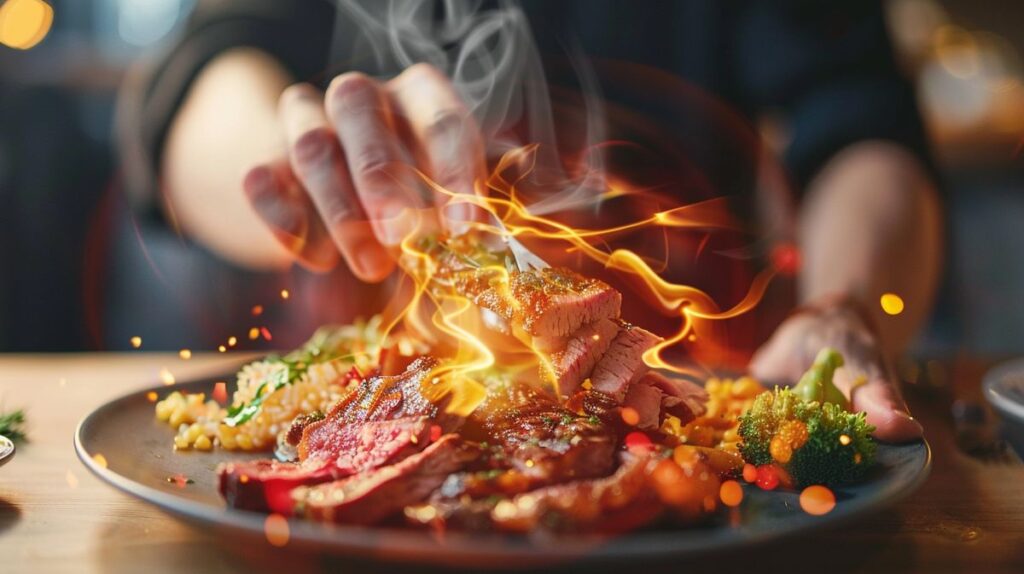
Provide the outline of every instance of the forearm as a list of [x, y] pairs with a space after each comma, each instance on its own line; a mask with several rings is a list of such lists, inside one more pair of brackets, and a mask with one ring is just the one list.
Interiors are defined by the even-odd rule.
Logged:
[[[850, 147], [832, 159], [810, 185], [800, 217], [799, 238], [804, 259], [799, 285], [801, 302], [813, 303], [839, 296], [853, 297], [870, 311], [879, 329], [884, 352], [891, 358], [904, 350], [929, 314], [939, 281], [942, 259], [942, 239], [941, 210], [934, 187], [917, 159], [896, 145], [880, 142], [864, 142]], [[891, 292], [899, 295], [905, 303], [904, 311], [896, 316], [887, 316], [879, 305], [880, 295]]]
[[163, 158], [161, 178], [164, 202], [169, 218], [180, 230], [228, 260], [245, 267], [264, 269], [282, 267], [291, 261], [291, 257], [260, 220], [245, 197], [242, 187], [243, 174], [258, 162], [285, 156], [285, 145], [277, 117], [277, 102], [282, 91], [291, 81], [284, 69], [270, 55], [251, 49], [238, 49], [223, 54], [206, 66], [194, 83], [170, 128]]

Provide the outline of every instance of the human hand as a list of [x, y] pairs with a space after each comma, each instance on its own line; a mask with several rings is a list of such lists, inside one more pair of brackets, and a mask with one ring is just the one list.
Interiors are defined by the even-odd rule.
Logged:
[[480, 218], [480, 208], [440, 192], [422, 193], [423, 185], [412, 168], [416, 168], [444, 189], [457, 194], [474, 194], [474, 184], [485, 172], [483, 142], [476, 124], [452, 85], [439, 70], [419, 63], [385, 84], [358, 73], [347, 73], [334, 78], [325, 95], [309, 84], [297, 84], [286, 89], [279, 100], [279, 113], [288, 149], [288, 157], [255, 166], [245, 175], [243, 187], [252, 206], [276, 237], [302, 265], [315, 270], [329, 270], [342, 258], [358, 278], [368, 281], [381, 281], [394, 269], [394, 248], [413, 231], [428, 232], [441, 226], [456, 234], [465, 230], [466, 222]]
[[854, 410], [865, 412], [869, 423], [876, 427], [875, 438], [892, 442], [905, 442], [921, 437], [923, 430], [920, 424], [910, 416], [905, 403], [899, 393], [893, 374], [879, 348], [878, 340], [859, 309], [851, 302], [836, 302], [818, 307], [811, 307], [788, 318], [756, 353], [750, 365], [751, 375], [766, 383], [795, 383], [813, 362], [818, 352], [825, 347], [836, 348], [843, 356], [846, 364], [835, 372], [835, 383], [851, 400]]

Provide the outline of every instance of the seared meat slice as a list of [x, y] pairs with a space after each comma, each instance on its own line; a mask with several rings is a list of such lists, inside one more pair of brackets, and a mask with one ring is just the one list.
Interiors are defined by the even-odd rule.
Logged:
[[547, 380], [555, 383], [560, 397], [570, 397], [591, 373], [597, 363], [609, 348], [615, 338], [619, 328], [616, 322], [609, 319], [603, 319], [584, 326], [568, 337], [534, 337], [535, 348], [547, 354], [546, 360], [542, 361], [542, 373]]
[[617, 401], [621, 403], [625, 398], [629, 385], [648, 371], [643, 359], [643, 354], [663, 339], [645, 329], [624, 323], [607, 351], [594, 368], [591, 377], [593, 389], [610, 395]]
[[[430, 418], [446, 431], [454, 430], [461, 420], [444, 413], [443, 405], [434, 404], [423, 395], [422, 388], [428, 382], [440, 361], [430, 357], [420, 357], [410, 365], [405, 372], [397, 376], [375, 376], [363, 380], [356, 389], [337, 402], [322, 420], [306, 425], [302, 431], [302, 437], [297, 448], [300, 460], [309, 459], [312, 450], [331, 447], [331, 437], [340, 432], [346, 425], [365, 422], [426, 417]], [[335, 451], [348, 447], [336, 444]], [[311, 440], [318, 437], [320, 441], [311, 444]]]
[[272, 460], [256, 460], [247, 462], [226, 463], [218, 466], [219, 492], [225, 499], [228, 506], [240, 509], [267, 512], [275, 512], [286, 515], [291, 513], [292, 504], [291, 491], [300, 486], [313, 485], [335, 480], [337, 476], [330, 461], [318, 460], [305, 464], [280, 462]]
[[520, 328], [530, 335], [545, 337], [567, 337], [584, 325], [603, 319], [617, 318], [621, 307], [621, 294], [602, 281], [584, 277], [570, 270], [562, 268], [506, 272], [502, 269], [485, 268], [453, 271], [450, 281], [456, 291], [470, 299], [478, 306], [495, 314], [513, 326]]
[[288, 513], [292, 506], [290, 491], [299, 486], [308, 486], [335, 480], [401, 460], [423, 448], [429, 441], [432, 426], [427, 418], [407, 418], [391, 421], [339, 424], [335, 421], [319, 427], [308, 442], [303, 462], [285, 463], [269, 460], [223, 464], [218, 467], [219, 489], [230, 507]]
[[667, 377], [657, 372], [652, 371], [643, 376], [642, 381], [658, 389], [662, 394], [662, 410], [679, 418], [683, 424], [687, 423], [706, 412], [706, 406], [708, 395], [704, 388], [692, 382], [683, 379]]
[[581, 480], [534, 490], [497, 503], [490, 514], [496, 528], [508, 531], [527, 533], [539, 530], [623, 532], [648, 524], [659, 516], [664, 507], [649, 484], [648, 473], [654, 457], [647, 454], [639, 456], [629, 456], [611, 476], [589, 480]]
[[441, 485], [449, 474], [456, 472], [479, 455], [479, 449], [464, 443], [456, 434], [445, 435], [422, 451], [398, 463], [362, 473], [342, 480], [314, 486], [296, 488], [292, 493], [296, 514], [321, 521], [365, 525], [378, 523], [408, 506], [422, 501]]
[[300, 444], [300, 460], [333, 460], [340, 477], [356, 473], [398, 460], [420, 450], [429, 442], [431, 423], [426, 417], [409, 418], [361, 423], [343, 423], [338, 419], [332, 419], [309, 430]]
[[638, 414], [638, 421], [635, 425], [639, 430], [653, 430], [660, 427], [662, 416], [662, 405], [664, 396], [661, 390], [648, 383], [646, 377], [629, 386], [623, 404], [623, 408], [631, 408]]
[[604, 475], [611, 471], [616, 440], [613, 431], [596, 418], [577, 414], [561, 406], [546, 392], [527, 384], [515, 382], [505, 382], [490, 388], [486, 399], [469, 418], [468, 424], [481, 428], [487, 439], [504, 447], [508, 468], [518, 471], [534, 484], [549, 484], [573, 478], [584, 478]]

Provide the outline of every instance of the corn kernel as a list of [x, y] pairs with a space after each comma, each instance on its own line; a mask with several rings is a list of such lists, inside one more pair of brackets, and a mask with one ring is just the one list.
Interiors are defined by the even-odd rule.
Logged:
[[194, 445], [197, 450], [209, 451], [212, 447], [212, 443], [210, 439], [205, 435], [200, 435], [195, 441]]
[[252, 450], [253, 446], [253, 442], [251, 437], [245, 433], [239, 433], [236, 439], [238, 446], [243, 450]]

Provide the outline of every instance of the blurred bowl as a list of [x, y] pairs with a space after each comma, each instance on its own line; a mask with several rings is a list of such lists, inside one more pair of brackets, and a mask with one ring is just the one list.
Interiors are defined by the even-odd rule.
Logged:
[[999, 414], [1002, 420], [1004, 436], [1020, 456], [1024, 457], [1024, 359], [1017, 359], [998, 365], [989, 371], [983, 378], [983, 388], [986, 398]]
[[0, 466], [2, 466], [10, 460], [15, 455], [15, 445], [11, 440], [1, 435], [0, 436]]

